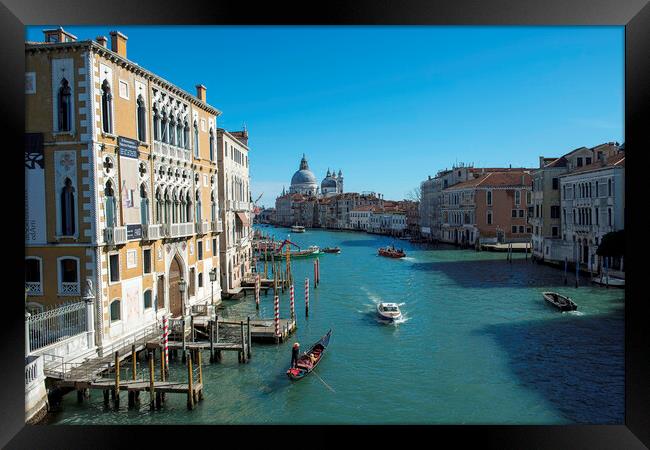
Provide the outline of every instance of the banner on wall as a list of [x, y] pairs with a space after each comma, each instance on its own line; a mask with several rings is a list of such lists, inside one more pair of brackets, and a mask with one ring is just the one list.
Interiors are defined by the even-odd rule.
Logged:
[[25, 187], [25, 244], [46, 244], [45, 187], [44, 154], [43, 151], [43, 137], [42, 133], [25, 133]]
[[120, 170], [121, 182], [120, 191], [123, 215], [125, 225], [132, 224], [141, 224], [140, 207], [139, 173], [138, 168], [139, 162], [138, 158], [137, 141], [128, 138], [118, 137], [118, 141], [120, 164]]

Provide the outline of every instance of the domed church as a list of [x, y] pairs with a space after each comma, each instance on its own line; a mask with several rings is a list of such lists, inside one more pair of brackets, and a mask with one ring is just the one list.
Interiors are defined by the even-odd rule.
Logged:
[[309, 168], [305, 155], [303, 154], [300, 164], [299, 170], [294, 173], [291, 180], [290, 193], [299, 193], [305, 195], [314, 196], [318, 196], [318, 184], [316, 178]]
[[335, 171], [330, 172], [329, 168], [325, 178], [321, 183], [321, 192], [324, 197], [328, 197], [343, 193], [343, 177], [340, 169], [337, 177]]

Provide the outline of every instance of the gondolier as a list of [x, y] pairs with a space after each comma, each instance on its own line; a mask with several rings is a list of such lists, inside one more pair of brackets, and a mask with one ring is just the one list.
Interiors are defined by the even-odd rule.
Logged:
[[292, 351], [291, 364], [291, 368], [296, 368], [299, 356], [299, 343], [295, 342], [293, 346]]

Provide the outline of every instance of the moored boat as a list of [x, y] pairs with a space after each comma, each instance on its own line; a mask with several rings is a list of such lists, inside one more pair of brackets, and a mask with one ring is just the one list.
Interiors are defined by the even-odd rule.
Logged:
[[329, 344], [331, 334], [332, 330], [330, 330], [306, 352], [298, 358], [297, 367], [288, 369], [286, 373], [290, 380], [300, 380], [313, 371], [322, 359], [323, 355]]
[[625, 279], [604, 275], [600, 275], [602, 276], [592, 278], [591, 281], [595, 283], [603, 286], [607, 286], [625, 288]]
[[577, 306], [570, 298], [554, 292], [543, 292], [543, 296], [546, 301], [547, 302], [562, 311], [569, 311], [576, 310]]
[[378, 314], [381, 319], [392, 322], [398, 320], [402, 318], [402, 314], [399, 307], [396, 303], [385, 303], [383, 302], [378, 304], [377, 309]]
[[393, 246], [391, 247], [385, 247], [379, 248], [378, 253], [379, 256], [382, 256], [394, 258], [402, 258], [406, 256], [405, 252], [401, 249], [397, 249]]
[[341, 251], [342, 250], [338, 247], [326, 247], [321, 250], [325, 253], [340, 253]]
[[291, 227], [292, 232], [299, 233], [303, 233], [305, 232], [305, 228], [304, 226], [294, 225]]

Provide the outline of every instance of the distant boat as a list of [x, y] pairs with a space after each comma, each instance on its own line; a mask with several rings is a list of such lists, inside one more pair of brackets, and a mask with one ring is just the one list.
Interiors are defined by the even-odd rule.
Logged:
[[[290, 258], [295, 258], [315, 256], [319, 255], [323, 253], [318, 246], [312, 245], [305, 249], [296, 251], [289, 252]], [[277, 252], [273, 254], [275, 258], [286, 259], [286, 252]], [[271, 255], [267, 255], [267, 260], [271, 260]]]
[[310, 350], [305, 353], [298, 358], [297, 367], [288, 369], [286, 373], [290, 380], [300, 380], [313, 371], [322, 359], [324, 353], [328, 346], [332, 330], [330, 329], [321, 339], [312, 346]]
[[604, 286], [608, 285], [613, 287], [617, 287], [624, 288], [625, 286], [625, 279], [618, 278], [610, 276], [602, 275], [601, 276], [592, 278], [591, 281], [597, 284]]
[[325, 253], [340, 253], [341, 251], [342, 250], [338, 247], [326, 247], [321, 250]]
[[554, 292], [543, 292], [543, 296], [546, 301], [555, 307], [563, 311], [569, 311], [576, 310], [577, 306], [570, 298]]
[[291, 227], [292, 232], [299, 233], [303, 233], [305, 232], [305, 228], [304, 226], [294, 225]]
[[377, 311], [380, 318], [392, 322], [398, 320], [402, 318], [402, 314], [399, 307], [396, 303], [385, 303], [381, 302], [377, 307]]
[[402, 258], [406, 256], [405, 252], [401, 249], [397, 249], [394, 247], [387, 247], [383, 248], [379, 248], [378, 253], [379, 256], [383, 256], [393, 258]]

